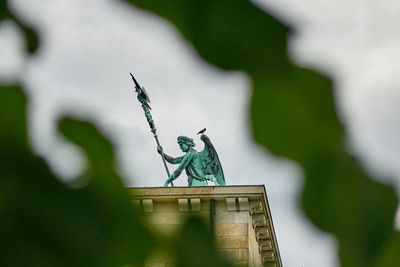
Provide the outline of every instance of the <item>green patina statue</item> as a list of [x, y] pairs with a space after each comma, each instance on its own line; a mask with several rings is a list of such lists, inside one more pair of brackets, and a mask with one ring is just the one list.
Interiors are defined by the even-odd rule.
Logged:
[[[131, 77], [134, 82], [138, 100], [141, 104], [146, 118], [157, 144], [157, 149], [162, 159], [168, 178], [164, 185], [166, 188], [170, 183], [173, 187], [173, 182], [181, 173], [185, 168], [188, 178], [188, 186], [204, 186], [208, 185], [207, 181], [212, 181], [216, 185], [226, 185], [222, 168], [217, 154], [209, 138], [203, 133], [207, 130], [205, 128], [198, 132], [198, 134], [202, 134], [200, 139], [205, 143], [205, 147], [202, 152], [198, 152], [193, 148], [195, 144], [191, 138], [184, 136], [178, 136], [178, 142], [183, 152], [187, 152], [184, 156], [176, 158], [170, 157], [164, 153], [158, 139], [157, 130], [151, 114], [150, 99], [144, 87], [141, 87], [132, 74], [130, 73]], [[172, 164], [180, 164], [178, 168], [170, 175], [166, 162], [167, 161]]]
[[[206, 144], [202, 152], [198, 152], [193, 148], [195, 145], [193, 139], [185, 136], [178, 136], [177, 141], [182, 151], [186, 153], [183, 157], [174, 158], [164, 153], [162, 147], [158, 146], [157, 150], [165, 159], [167, 161], [172, 164], [179, 164], [179, 166], [170, 176], [163, 186], [166, 187], [181, 174], [184, 169], [188, 177], [188, 186], [204, 186], [208, 185], [207, 181], [212, 181], [216, 185], [226, 185], [223, 171], [217, 154], [208, 136], [201, 134], [201, 140]], [[205, 129], [199, 132], [204, 133]]]

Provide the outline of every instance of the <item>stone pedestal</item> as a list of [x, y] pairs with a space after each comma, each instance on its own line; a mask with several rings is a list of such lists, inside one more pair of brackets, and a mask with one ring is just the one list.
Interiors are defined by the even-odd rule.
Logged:
[[[218, 186], [196, 187], [182, 187], [132, 188], [128, 189], [132, 195], [134, 203], [140, 207], [149, 218], [153, 230], [166, 234], [172, 234], [182, 223], [185, 217], [193, 213], [209, 221], [214, 232], [218, 249], [238, 266], [261, 266], [278, 267], [282, 265], [269, 207], [264, 185], [257, 186]], [[165, 256], [160, 255], [149, 266], [166, 266], [173, 265], [172, 260]]]

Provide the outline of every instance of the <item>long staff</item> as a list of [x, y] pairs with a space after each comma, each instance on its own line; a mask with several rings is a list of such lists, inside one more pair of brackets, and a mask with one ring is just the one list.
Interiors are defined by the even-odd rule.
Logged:
[[[135, 84], [135, 88], [137, 93], [137, 98], [142, 105], [147, 121], [148, 122], [154, 137], [158, 146], [160, 146], [160, 145], [157, 134], [156, 135], [156, 130], [152, 116], [150, 112], [151, 108], [149, 104], [150, 100], [148, 95], [144, 88], [140, 86], [132, 74], [130, 73], [131, 76]], [[170, 173], [166, 163], [165, 158], [163, 153], [161, 153], [161, 157], [166, 171], [168, 176], [168, 180], [170, 177]], [[172, 181], [170, 185], [174, 186]]]

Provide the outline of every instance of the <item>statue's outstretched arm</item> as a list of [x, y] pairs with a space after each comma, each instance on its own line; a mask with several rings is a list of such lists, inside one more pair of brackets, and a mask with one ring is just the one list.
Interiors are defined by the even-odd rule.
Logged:
[[172, 164], [178, 164], [182, 162], [183, 158], [184, 157], [181, 157], [175, 158], [168, 155], [164, 153], [162, 147], [161, 146], [157, 147], [157, 150], [160, 155], [162, 153], [166, 161]]
[[183, 157], [174, 158], [164, 153], [164, 157], [166, 160], [167, 161], [172, 164], [178, 164], [182, 162], [183, 158]]

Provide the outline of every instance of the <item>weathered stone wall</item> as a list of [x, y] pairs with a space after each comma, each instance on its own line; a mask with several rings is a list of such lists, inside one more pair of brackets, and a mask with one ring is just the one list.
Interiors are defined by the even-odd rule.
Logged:
[[[214, 216], [213, 221], [217, 248], [232, 262], [237, 266], [269, 266], [273, 267], [282, 266], [277, 245], [264, 188], [263, 186], [230, 186], [222, 187], [187, 187], [165, 188], [139, 188], [131, 189], [135, 203], [143, 209], [149, 220], [151, 228], [158, 233], [164, 235], [173, 235], [185, 220], [186, 216], [195, 215], [204, 219], [206, 223], [210, 223], [210, 216]], [[148, 266], [157, 267], [174, 266], [174, 259], [170, 257], [168, 251], [164, 250], [154, 254], [148, 262]], [[210, 215], [211, 199], [215, 204], [215, 215]]]
[[235, 199], [233, 199], [233, 207], [230, 207], [230, 203], [222, 199], [217, 201], [215, 219], [215, 235], [217, 248], [219, 248], [227, 258], [239, 266], [248, 266], [249, 254], [248, 222], [249, 218], [248, 211], [240, 211], [240, 209], [236, 210], [236, 206]]

